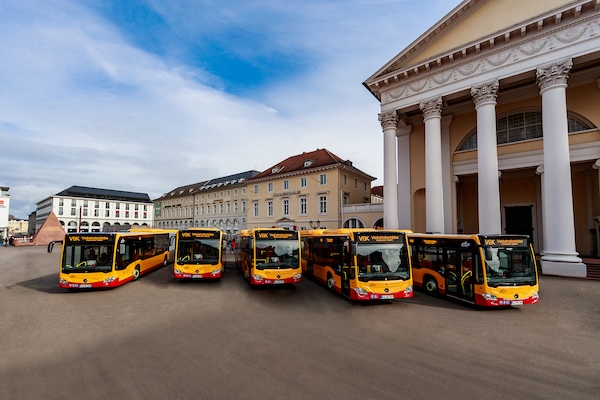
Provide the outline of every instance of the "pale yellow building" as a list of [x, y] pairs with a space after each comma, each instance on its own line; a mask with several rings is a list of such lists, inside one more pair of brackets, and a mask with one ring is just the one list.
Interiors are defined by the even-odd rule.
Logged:
[[208, 227], [221, 229], [231, 238], [240, 231], [246, 229], [247, 196], [246, 181], [260, 172], [251, 170], [240, 173], [212, 179], [175, 188], [164, 194], [160, 198], [153, 200], [155, 212], [154, 219], [154, 227], [165, 229], [186, 229], [194, 227], [199, 228]]
[[354, 167], [350, 161], [344, 160], [324, 148], [287, 158], [252, 178], [246, 181], [248, 197], [247, 225], [249, 229], [257, 227], [279, 227], [298, 230], [316, 228], [339, 228], [350, 222], [354, 215], [344, 215], [342, 204], [370, 203], [371, 183], [375, 178]]
[[381, 103], [380, 119], [384, 138], [384, 223], [386, 228], [407, 228], [416, 231], [483, 233], [515, 233], [532, 235], [535, 251], [540, 252], [543, 273], [570, 276], [586, 276], [586, 268], [581, 257], [598, 256], [600, 229], [600, 49], [600, 3], [596, 0], [465, 0], [363, 83]]

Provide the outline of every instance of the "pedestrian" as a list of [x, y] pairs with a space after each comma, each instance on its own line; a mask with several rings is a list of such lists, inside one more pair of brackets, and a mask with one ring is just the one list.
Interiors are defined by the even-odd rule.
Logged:
[[236, 243], [235, 239], [234, 238], [231, 242], [231, 249], [232, 253], [235, 253]]

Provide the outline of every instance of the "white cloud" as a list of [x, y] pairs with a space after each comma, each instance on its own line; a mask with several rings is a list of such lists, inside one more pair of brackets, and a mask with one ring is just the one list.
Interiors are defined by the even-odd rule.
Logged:
[[[416, 3], [391, 1], [312, 2], [284, 9], [288, 2], [241, 3], [245, 8], [218, 9], [228, 19], [219, 23], [247, 24], [249, 15], [258, 18], [261, 6], [274, 10], [283, 18], [274, 22], [266, 35], [275, 38], [269, 45], [285, 46], [305, 52], [313, 66], [304, 74], [269, 83], [243, 98], [221, 92], [219, 78], [194, 65], [185, 65], [136, 48], [121, 35], [118, 28], [83, 6], [61, 1], [31, 1], [0, 6], [0, 113], [0, 184], [11, 187], [11, 213], [23, 218], [35, 208], [35, 203], [72, 185], [77, 185], [144, 192], [154, 198], [177, 186], [253, 169], [263, 170], [289, 156], [318, 148], [327, 148], [369, 174], [382, 178], [382, 134], [377, 119], [378, 103], [360, 83], [454, 6], [441, 1], [447, 9], [429, 22], [416, 27], [419, 31], [404, 32], [403, 24], [415, 24], [400, 15], [402, 8]], [[227, 27], [198, 24], [198, 18], [215, 23], [211, 18], [201, 18], [187, 7], [207, 7], [205, 2], [176, 2], [163, 10], [164, 20], [182, 24], [178, 28], [186, 41], [203, 36], [202, 28], [210, 33]], [[262, 21], [253, 19], [248, 30], [257, 30]], [[399, 12], [396, 19], [387, 14]]]

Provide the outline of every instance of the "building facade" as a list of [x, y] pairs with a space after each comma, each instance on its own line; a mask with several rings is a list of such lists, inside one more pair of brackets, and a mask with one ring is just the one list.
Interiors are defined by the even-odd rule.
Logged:
[[532, 0], [465, 0], [440, 21], [363, 83], [381, 103], [380, 119], [384, 140], [384, 221], [387, 228], [408, 228], [417, 231], [483, 233], [524, 233], [532, 236], [535, 249], [540, 254], [543, 273], [568, 276], [585, 276], [586, 272], [581, 256], [597, 256], [600, 232], [600, 131], [600, 1]]
[[10, 208], [10, 202], [9, 187], [4, 187], [0, 186], [0, 239], [7, 238], [8, 236], [8, 224]]
[[153, 227], [153, 204], [148, 194], [77, 186], [73, 186], [37, 203], [35, 215], [36, 227], [36, 233], [50, 213], [54, 212], [66, 232], [100, 232], [105, 231], [111, 227]]
[[290, 157], [267, 169], [246, 182], [248, 197], [247, 224], [248, 228], [265, 227], [281, 227], [286, 229], [339, 228], [355, 216], [344, 214], [342, 205], [370, 202], [371, 190], [371, 182], [376, 179], [354, 167], [350, 161], [344, 160], [324, 148]]
[[222, 229], [230, 238], [241, 230], [246, 229], [246, 220], [247, 198], [246, 181], [260, 172], [251, 170], [237, 174], [209, 180], [176, 188], [154, 200], [155, 212], [154, 220], [156, 228], [171, 229], [186, 229], [192, 227], [212, 227]]

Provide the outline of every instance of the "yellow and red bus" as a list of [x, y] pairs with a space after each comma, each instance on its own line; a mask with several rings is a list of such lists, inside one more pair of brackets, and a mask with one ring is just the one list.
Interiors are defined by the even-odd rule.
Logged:
[[437, 294], [480, 306], [516, 306], [539, 303], [539, 288], [537, 266], [533, 248], [529, 237], [524, 235], [464, 235], [414, 234], [409, 234], [412, 257], [413, 275], [415, 286], [423, 288], [428, 294]]
[[174, 279], [220, 279], [224, 271], [223, 253], [225, 248], [225, 244], [223, 232], [216, 228], [190, 228], [183, 230], [179, 230], [177, 234], [176, 247], [176, 256], [174, 260]]
[[352, 300], [364, 301], [388, 300], [410, 298], [414, 295], [407, 236], [408, 231], [396, 230], [350, 229], [341, 229], [311, 230], [301, 231], [303, 274], [326, 286], [330, 291], [337, 292]]
[[170, 244], [169, 233], [154, 230], [150, 232], [139, 231], [133, 232], [79, 233], [67, 233], [63, 241], [53, 241], [48, 246], [48, 252], [52, 252], [54, 244], [62, 242], [62, 249], [59, 279], [59, 287], [69, 289], [112, 288], [133, 280], [137, 280], [140, 276], [165, 265], [169, 262], [169, 248]]
[[255, 228], [251, 230], [245, 230], [241, 232], [237, 244], [239, 251], [237, 255], [237, 263], [243, 275], [251, 285], [268, 285], [295, 284], [301, 282], [302, 276], [300, 262], [300, 238], [297, 231], [278, 228]]

